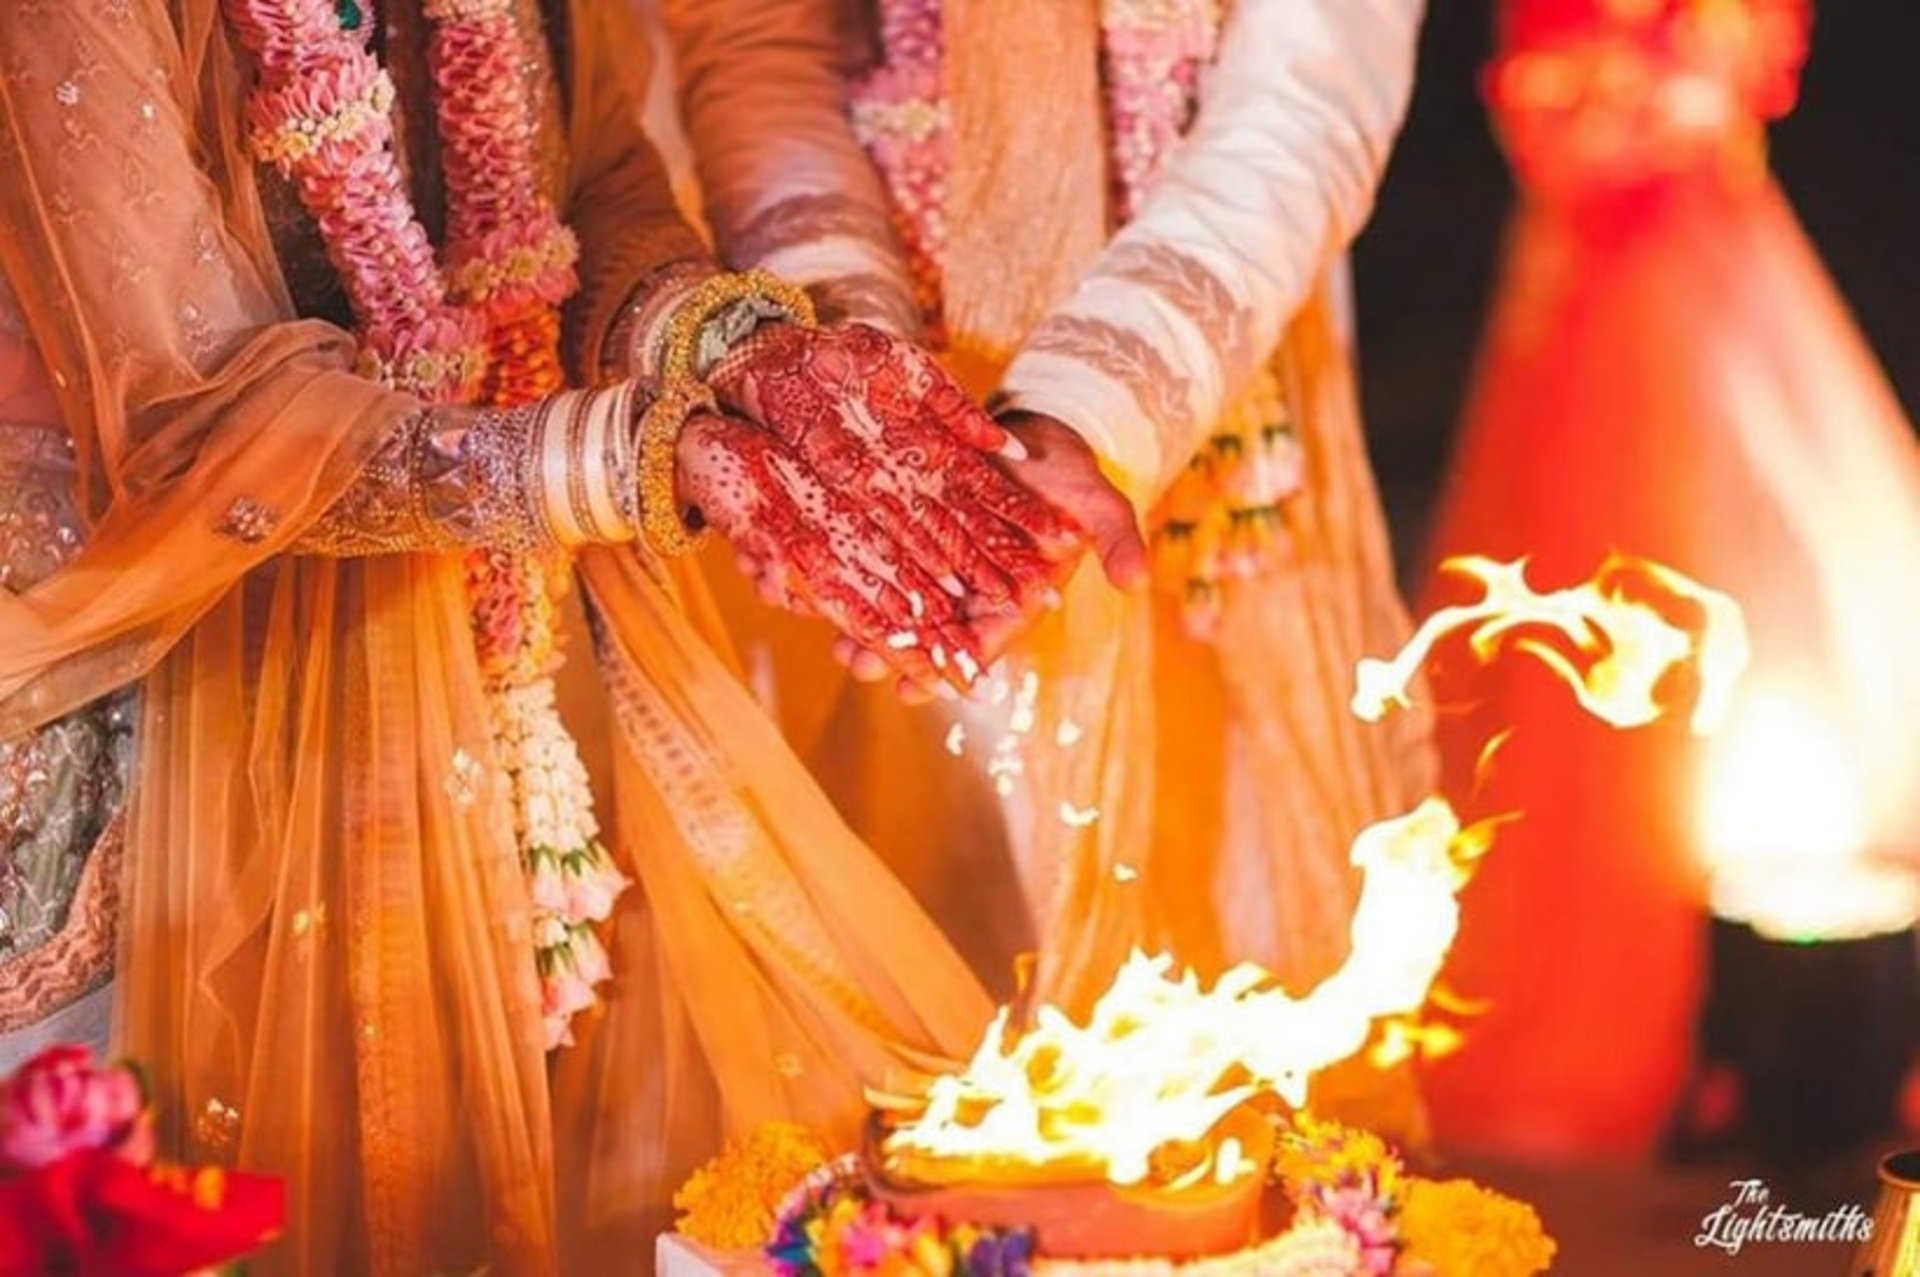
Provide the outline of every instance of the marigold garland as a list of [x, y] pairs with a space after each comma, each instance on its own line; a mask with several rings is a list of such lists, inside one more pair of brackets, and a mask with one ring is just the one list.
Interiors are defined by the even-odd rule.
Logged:
[[680, 1212], [675, 1229], [685, 1237], [718, 1249], [748, 1249], [758, 1247], [773, 1234], [781, 1203], [829, 1154], [824, 1142], [802, 1126], [784, 1122], [771, 1122], [758, 1127], [743, 1144], [731, 1145], [700, 1168], [674, 1193], [673, 1205]]

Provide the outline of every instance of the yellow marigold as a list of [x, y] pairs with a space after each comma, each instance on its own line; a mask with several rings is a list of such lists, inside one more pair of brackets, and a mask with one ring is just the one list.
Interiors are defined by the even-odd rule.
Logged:
[[1409, 1177], [1399, 1222], [1407, 1258], [1429, 1264], [1436, 1277], [1530, 1277], [1549, 1268], [1557, 1249], [1532, 1207], [1464, 1179], [1440, 1181]]
[[675, 1225], [679, 1233], [695, 1241], [719, 1249], [745, 1249], [761, 1246], [771, 1237], [780, 1200], [805, 1176], [830, 1158], [828, 1149], [814, 1134], [793, 1123], [773, 1122], [757, 1128], [743, 1145], [731, 1145], [695, 1172], [674, 1194], [673, 1204], [680, 1213]]

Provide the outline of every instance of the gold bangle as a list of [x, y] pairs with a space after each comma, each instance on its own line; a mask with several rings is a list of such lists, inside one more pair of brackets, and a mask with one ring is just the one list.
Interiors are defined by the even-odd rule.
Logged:
[[695, 365], [701, 335], [709, 323], [726, 307], [743, 300], [758, 300], [785, 314], [789, 321], [809, 328], [817, 322], [812, 302], [804, 290], [763, 271], [755, 270], [740, 273], [714, 275], [702, 281], [676, 306], [665, 327], [660, 368], [660, 381], [667, 386], [697, 380]]
[[689, 415], [698, 410], [715, 410], [716, 402], [712, 391], [700, 382], [689, 381], [667, 387], [646, 409], [641, 418], [639, 482], [641, 501], [641, 526], [647, 543], [662, 557], [680, 557], [697, 549], [709, 531], [689, 532], [679, 507], [676, 488], [676, 446]]

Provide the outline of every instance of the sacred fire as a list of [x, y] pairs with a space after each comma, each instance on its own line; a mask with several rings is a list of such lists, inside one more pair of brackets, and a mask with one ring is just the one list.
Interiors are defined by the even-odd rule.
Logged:
[[[1316, 988], [1297, 998], [1258, 965], [1235, 966], [1208, 989], [1167, 956], [1132, 955], [1083, 1023], [1041, 1006], [1029, 1030], [1013, 1037], [1005, 1010], [993, 1021], [964, 1071], [935, 1079], [916, 1101], [875, 1097], [891, 1118], [876, 1150], [886, 1175], [917, 1185], [1105, 1183], [1118, 1189], [1183, 1194], [1260, 1179], [1265, 1165], [1246, 1144], [1265, 1123], [1245, 1118], [1260, 1106], [1304, 1107], [1314, 1075], [1373, 1044], [1379, 1055], [1445, 1048], [1446, 1031], [1417, 1022], [1459, 926], [1458, 896], [1507, 814], [1464, 824], [1446, 799], [1433, 795], [1405, 814], [1362, 831], [1351, 852], [1363, 882], [1346, 963]], [[1393, 660], [1363, 660], [1357, 668], [1353, 712], [1369, 722], [1410, 701], [1412, 683], [1438, 643], [1459, 632], [1482, 664], [1508, 651], [1533, 657], [1562, 678], [1586, 710], [1618, 728], [1641, 726], [1675, 711], [1672, 685], [1692, 686], [1690, 728], [1704, 735], [1724, 719], [1749, 650], [1742, 615], [1734, 601], [1658, 564], [1614, 558], [1582, 586], [1541, 595], [1525, 582], [1525, 564], [1464, 557], [1445, 566], [1483, 587], [1479, 602], [1434, 613]]]

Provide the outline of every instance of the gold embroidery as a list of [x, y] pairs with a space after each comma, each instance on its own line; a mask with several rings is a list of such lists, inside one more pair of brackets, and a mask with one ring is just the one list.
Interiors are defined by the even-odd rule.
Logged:
[[533, 470], [537, 450], [532, 436], [539, 415], [536, 405], [502, 410], [431, 410], [416, 414], [390, 436], [351, 487], [296, 543], [296, 553], [331, 556], [357, 556], [410, 552], [443, 552], [475, 544], [511, 550], [531, 550], [547, 540], [541, 512], [541, 489]]
[[250, 498], [242, 497], [234, 500], [228, 508], [224, 519], [217, 529], [220, 534], [248, 544], [256, 544], [266, 539], [280, 520], [278, 513], [271, 508]]
[[196, 1144], [208, 1155], [218, 1159], [227, 1157], [237, 1148], [240, 1120], [238, 1109], [211, 1096], [195, 1116], [193, 1124], [193, 1137]]

